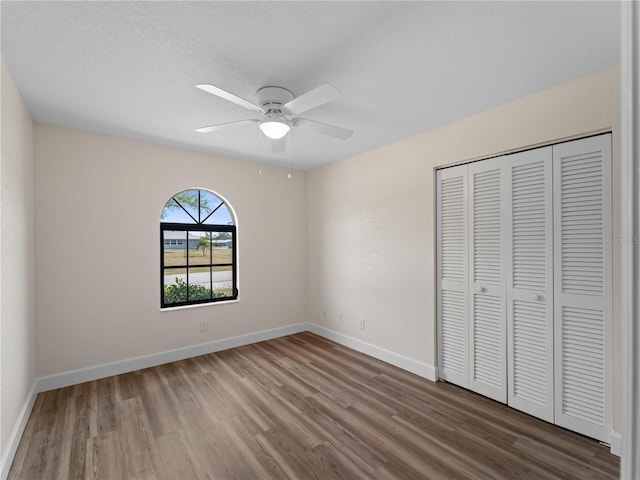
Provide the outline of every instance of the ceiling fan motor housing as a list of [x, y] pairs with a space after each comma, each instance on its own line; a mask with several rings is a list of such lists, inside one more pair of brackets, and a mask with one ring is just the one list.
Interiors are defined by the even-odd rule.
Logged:
[[267, 113], [271, 110], [281, 110], [282, 105], [283, 105], [294, 99], [293, 93], [285, 88], [272, 86], [267, 86], [259, 89], [256, 94], [259, 104]]

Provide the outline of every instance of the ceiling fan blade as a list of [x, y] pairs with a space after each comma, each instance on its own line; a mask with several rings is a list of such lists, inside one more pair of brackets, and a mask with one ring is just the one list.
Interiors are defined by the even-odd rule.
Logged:
[[299, 114], [324, 104], [335, 100], [340, 97], [340, 93], [336, 88], [329, 84], [324, 84], [294, 99], [283, 105], [283, 108], [288, 112], [292, 114]]
[[350, 138], [354, 131], [332, 125], [310, 120], [302, 118], [295, 118], [292, 122], [293, 126], [305, 130], [343, 140]]
[[264, 113], [264, 110], [259, 106], [235, 95], [212, 85], [206, 84], [200, 84], [195, 87], [212, 94], [243, 107], [256, 112]]
[[277, 153], [284, 152], [286, 149], [286, 136], [285, 136], [278, 139], [275, 139], [271, 140], [271, 143], [272, 153]]
[[234, 126], [240, 126], [259, 123], [259, 119], [247, 119], [245, 120], [241, 120], [232, 122], [228, 122], [220, 124], [198, 128], [197, 127], [196, 132], [203, 133], [207, 133], [216, 131], [223, 128]]

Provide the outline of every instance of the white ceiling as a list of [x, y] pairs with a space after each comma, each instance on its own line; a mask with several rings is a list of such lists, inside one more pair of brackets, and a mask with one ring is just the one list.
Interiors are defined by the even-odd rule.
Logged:
[[[1, 50], [35, 121], [284, 166], [305, 170], [332, 162], [618, 64], [619, 60], [619, 4], [615, 2], [125, 2], [1, 2]], [[295, 129], [291, 151], [274, 155], [254, 125], [206, 134], [193, 132], [198, 127], [256, 116], [251, 112], [193, 87], [208, 82], [254, 102], [256, 89], [268, 85], [283, 86], [299, 95], [327, 81], [342, 91], [342, 99], [311, 110], [301, 116], [355, 130], [347, 142]]]

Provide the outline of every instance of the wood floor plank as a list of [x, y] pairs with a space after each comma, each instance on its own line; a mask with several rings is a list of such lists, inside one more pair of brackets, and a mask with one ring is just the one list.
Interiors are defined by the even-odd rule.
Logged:
[[97, 417], [98, 429], [100, 433], [105, 433], [114, 431], [116, 428], [115, 405], [116, 402], [114, 389], [115, 377], [109, 377], [97, 380], [97, 393], [98, 407]]
[[256, 438], [258, 442], [263, 448], [266, 453], [278, 464], [290, 479], [299, 479], [314, 478], [314, 473], [308, 469], [308, 463], [306, 457], [299, 457], [299, 452], [302, 452], [286, 436], [275, 427], [267, 431], [258, 435]]
[[131, 397], [117, 404], [116, 412], [118, 421], [118, 429], [121, 433], [120, 438], [124, 449], [128, 454], [131, 457], [136, 474], [136, 478], [156, 478], [154, 465], [158, 460], [158, 454], [151, 429], [145, 412], [142, 407], [142, 403], [137, 397]]
[[334, 445], [326, 441], [313, 449], [313, 453], [317, 460], [315, 472], [318, 473], [319, 478], [352, 480], [359, 479], [365, 480], [371, 478], [370, 473], [362, 469], [348, 457], [338, 450]]
[[251, 452], [262, 468], [256, 468], [255, 471], [266, 471], [267, 474], [258, 478], [274, 479], [278, 480], [292, 478], [288, 474], [286, 465], [282, 464], [270, 453], [270, 449], [266, 449], [261, 436], [263, 431], [249, 419], [249, 420], [238, 417], [234, 417], [228, 421], [228, 429], [234, 431], [242, 442], [242, 448], [246, 447]]
[[368, 479], [395, 480], [443, 479], [615, 479], [619, 473], [619, 460], [598, 442], [547, 423], [453, 385], [427, 380], [307, 332], [38, 394], [9, 473], [9, 479], [126, 479], [173, 480], [177, 479], [246, 480]]
[[384, 453], [376, 450], [348, 429], [341, 425], [337, 420], [322, 412], [319, 411], [311, 416], [310, 421], [312, 421], [320, 428], [324, 431], [331, 444], [341, 448], [342, 453], [349, 457], [353, 463], [359, 466], [360, 470], [373, 474], [376, 468], [388, 462], [388, 459]]

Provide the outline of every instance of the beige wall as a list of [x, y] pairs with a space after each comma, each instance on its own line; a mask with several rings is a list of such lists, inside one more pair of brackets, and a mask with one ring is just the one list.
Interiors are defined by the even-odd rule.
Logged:
[[[289, 180], [285, 169], [261, 166], [262, 176], [257, 164], [61, 128], [37, 125], [35, 130], [36, 196], [36, 295], [38, 376], [42, 376], [240, 335], [304, 321], [306, 301], [306, 173], [297, 173]], [[238, 220], [239, 298], [238, 303], [218, 304], [160, 312], [159, 229], [160, 213], [165, 203], [174, 193], [193, 187], [210, 189], [224, 196], [235, 210]], [[208, 321], [208, 333], [200, 333], [199, 324]]]
[[33, 256], [34, 248], [33, 123], [3, 58], [1, 64], [1, 143], [0, 178], [0, 393], [0, 448], [3, 460], [10, 436], [35, 380], [34, 268]]
[[[611, 69], [510, 103], [310, 172], [308, 178], [308, 320], [430, 365], [436, 366], [435, 309], [435, 215], [434, 168], [606, 130], [613, 130], [614, 193], [620, 180], [618, 69]], [[619, 275], [619, 253], [616, 249], [614, 253], [614, 426], [620, 431], [620, 348]], [[614, 197], [614, 236], [620, 236], [620, 198]], [[366, 330], [359, 330], [359, 318], [365, 319]]]

